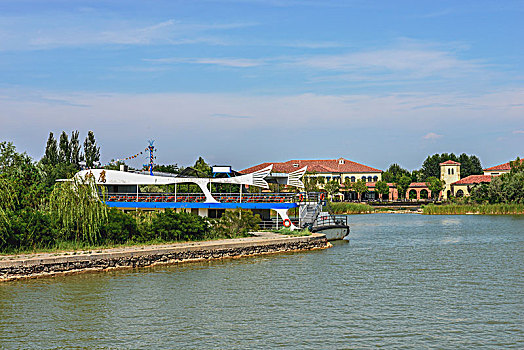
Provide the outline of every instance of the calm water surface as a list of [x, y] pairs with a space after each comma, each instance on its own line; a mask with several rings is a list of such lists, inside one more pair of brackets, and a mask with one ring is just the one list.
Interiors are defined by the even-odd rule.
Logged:
[[220, 348], [235, 349], [258, 348], [334, 348], [465, 348], [524, 348], [524, 217], [498, 216], [425, 216], [406, 214], [374, 214], [350, 217], [352, 228], [350, 243], [338, 243], [328, 250], [211, 262], [24, 281], [0, 284], [0, 348]]

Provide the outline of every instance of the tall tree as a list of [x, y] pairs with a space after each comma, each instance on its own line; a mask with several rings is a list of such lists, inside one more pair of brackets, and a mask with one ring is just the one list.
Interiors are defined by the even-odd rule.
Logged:
[[408, 188], [412, 181], [411, 177], [407, 175], [402, 175], [400, 179], [396, 183], [397, 190], [399, 194], [399, 199], [404, 199]]
[[376, 191], [380, 194], [381, 201], [383, 198], [383, 196], [389, 194], [389, 186], [386, 181], [381, 180], [376, 183], [375, 187]]
[[59, 141], [59, 163], [65, 164], [69, 164], [71, 159], [71, 150], [69, 142], [68, 136], [65, 131], [62, 131]]
[[85, 159], [87, 167], [92, 168], [95, 162], [98, 162], [100, 158], [100, 147], [97, 147], [95, 137], [93, 131], [90, 130], [84, 142], [84, 147]]
[[366, 187], [366, 182], [362, 179], [358, 179], [352, 186], [353, 190], [358, 194], [359, 201], [361, 201], [361, 196], [363, 193], [367, 193], [369, 190], [367, 186]]
[[78, 169], [79, 168], [79, 164], [83, 159], [83, 155], [81, 152], [81, 147], [79, 139], [79, 133], [76, 129], [76, 131], [72, 131], [70, 143], [70, 163], [76, 165]]
[[389, 168], [382, 175], [382, 180], [387, 181], [385, 182], [397, 183], [400, 178], [404, 175], [409, 176], [411, 177], [411, 173], [406, 169], [403, 168], [399, 165], [395, 163], [391, 164]]
[[423, 162], [421, 170], [422, 174], [422, 180], [425, 181], [430, 177], [440, 178], [440, 163], [450, 160], [458, 162], [459, 160], [455, 154], [451, 153], [450, 154], [446, 153], [436, 154], [427, 157], [425, 161]]
[[431, 197], [434, 199], [438, 199], [439, 197], [440, 192], [445, 188], [445, 182], [436, 177], [429, 177], [427, 180], [426, 184], [431, 192]]
[[43, 158], [42, 159], [42, 163], [45, 165], [49, 165], [54, 166], [59, 163], [58, 162], [58, 151], [57, 142], [55, 138], [54, 137], [53, 132], [50, 132], [49, 135], [46, 145], [45, 153]]
[[339, 192], [340, 188], [340, 186], [339, 182], [335, 180], [330, 180], [324, 187], [324, 188], [330, 197], [332, 198], [334, 194]]
[[203, 174], [207, 176], [211, 176], [212, 173], [211, 168], [205, 161], [202, 157], [199, 157], [196, 161], [194, 166], [193, 167], [194, 169]]

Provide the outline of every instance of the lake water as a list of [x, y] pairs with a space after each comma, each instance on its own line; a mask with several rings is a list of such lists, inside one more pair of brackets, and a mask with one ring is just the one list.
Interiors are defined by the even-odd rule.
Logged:
[[446, 348], [450, 349], [507, 348], [524, 348], [524, 216], [424, 216], [413, 214], [370, 214], [350, 217], [351, 225], [350, 243], [336, 242], [333, 248], [317, 251], [158, 267], [13, 282], [0, 284], [0, 348], [204, 348], [208, 349], [285, 348], [295, 349], [389, 348]]

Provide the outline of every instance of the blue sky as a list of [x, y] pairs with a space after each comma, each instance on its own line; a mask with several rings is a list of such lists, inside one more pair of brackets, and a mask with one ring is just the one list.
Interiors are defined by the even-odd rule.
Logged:
[[[200, 155], [213, 164], [229, 164], [238, 169], [266, 161], [343, 157], [385, 170], [394, 161], [409, 169], [419, 168], [426, 155], [443, 152], [477, 154], [486, 168], [524, 154], [524, 1], [296, 1], [288, 0], [130, 1], [0, 1], [0, 140], [10, 140], [37, 159], [41, 157], [49, 130], [56, 133], [78, 129], [83, 137], [91, 129], [102, 147], [102, 161], [133, 155], [146, 147], [148, 139], [156, 139], [158, 163], [190, 164]], [[135, 160], [131, 165], [138, 166], [145, 161]]]

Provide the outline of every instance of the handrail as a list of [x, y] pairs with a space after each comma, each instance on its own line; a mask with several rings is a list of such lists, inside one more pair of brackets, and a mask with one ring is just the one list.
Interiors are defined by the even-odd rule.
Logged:
[[[282, 193], [212, 193], [212, 195], [218, 202], [227, 203], [280, 203], [297, 203], [318, 202], [322, 196], [318, 193], [290, 193], [284, 192]], [[202, 193], [163, 193], [105, 193], [106, 201], [114, 202], [205, 202], [207, 197]]]

